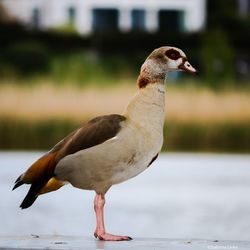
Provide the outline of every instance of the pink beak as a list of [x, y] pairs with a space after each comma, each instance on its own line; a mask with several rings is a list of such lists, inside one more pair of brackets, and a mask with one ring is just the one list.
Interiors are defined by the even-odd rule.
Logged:
[[198, 73], [196, 69], [186, 60], [184, 58], [183, 62], [179, 67], [179, 69], [186, 72], [191, 73], [196, 75]]

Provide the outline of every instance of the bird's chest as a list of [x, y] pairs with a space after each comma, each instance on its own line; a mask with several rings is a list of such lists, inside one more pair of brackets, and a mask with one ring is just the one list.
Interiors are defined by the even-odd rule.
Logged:
[[150, 130], [144, 129], [137, 127], [131, 132], [129, 136], [130, 140], [126, 140], [124, 143], [124, 148], [125, 149], [124, 157], [120, 157], [120, 162], [116, 165], [115, 170], [112, 175], [112, 182], [113, 184], [122, 182], [127, 180], [139, 174], [145, 170], [149, 165], [153, 158], [158, 154], [161, 149], [163, 141], [163, 137], [162, 128], [160, 131], [149, 129]]

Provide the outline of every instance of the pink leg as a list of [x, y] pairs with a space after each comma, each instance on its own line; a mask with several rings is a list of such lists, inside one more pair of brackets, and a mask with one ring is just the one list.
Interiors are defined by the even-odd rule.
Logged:
[[104, 220], [104, 216], [103, 212], [105, 203], [105, 199], [104, 195], [100, 194], [98, 194], [95, 196], [94, 203], [94, 208], [96, 215], [96, 229], [94, 235], [94, 236], [100, 240], [111, 241], [117, 241], [130, 240], [133, 238], [126, 236], [119, 236], [106, 233], [105, 229]]

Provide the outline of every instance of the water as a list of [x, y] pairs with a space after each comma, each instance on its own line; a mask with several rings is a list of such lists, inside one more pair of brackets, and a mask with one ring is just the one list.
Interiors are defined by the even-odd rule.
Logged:
[[[146, 171], [137, 177], [126, 182], [112, 187], [106, 196], [106, 227], [111, 233], [128, 234], [135, 237], [193, 238], [236, 240], [250, 240], [250, 155], [183, 154], [161, 154], [158, 160]], [[12, 192], [13, 182], [35, 159], [42, 155], [38, 152], [0, 152], [0, 195], [1, 199], [0, 208], [0, 235], [47, 234], [82, 235], [87, 236], [92, 235], [95, 227], [95, 217], [93, 209], [94, 192], [76, 189], [68, 185], [55, 192], [40, 197], [31, 208], [22, 211], [19, 206], [29, 187], [22, 187]]]

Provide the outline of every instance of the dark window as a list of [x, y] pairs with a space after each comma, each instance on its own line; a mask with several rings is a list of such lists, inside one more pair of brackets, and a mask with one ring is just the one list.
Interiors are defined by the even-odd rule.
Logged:
[[32, 11], [32, 15], [31, 20], [32, 26], [35, 28], [39, 28], [41, 19], [41, 14], [39, 9], [38, 8], [34, 8]]
[[70, 24], [74, 24], [75, 23], [76, 15], [76, 9], [73, 7], [69, 7], [68, 10], [68, 21]]
[[135, 9], [131, 11], [132, 19], [132, 30], [141, 30], [141, 31], [145, 30], [145, 10], [139, 9]]
[[118, 10], [116, 9], [94, 9], [93, 12], [93, 30], [98, 32], [107, 31], [114, 31], [118, 30]]
[[162, 31], [183, 31], [184, 27], [184, 13], [183, 11], [173, 10], [160, 10], [159, 13], [159, 29]]

